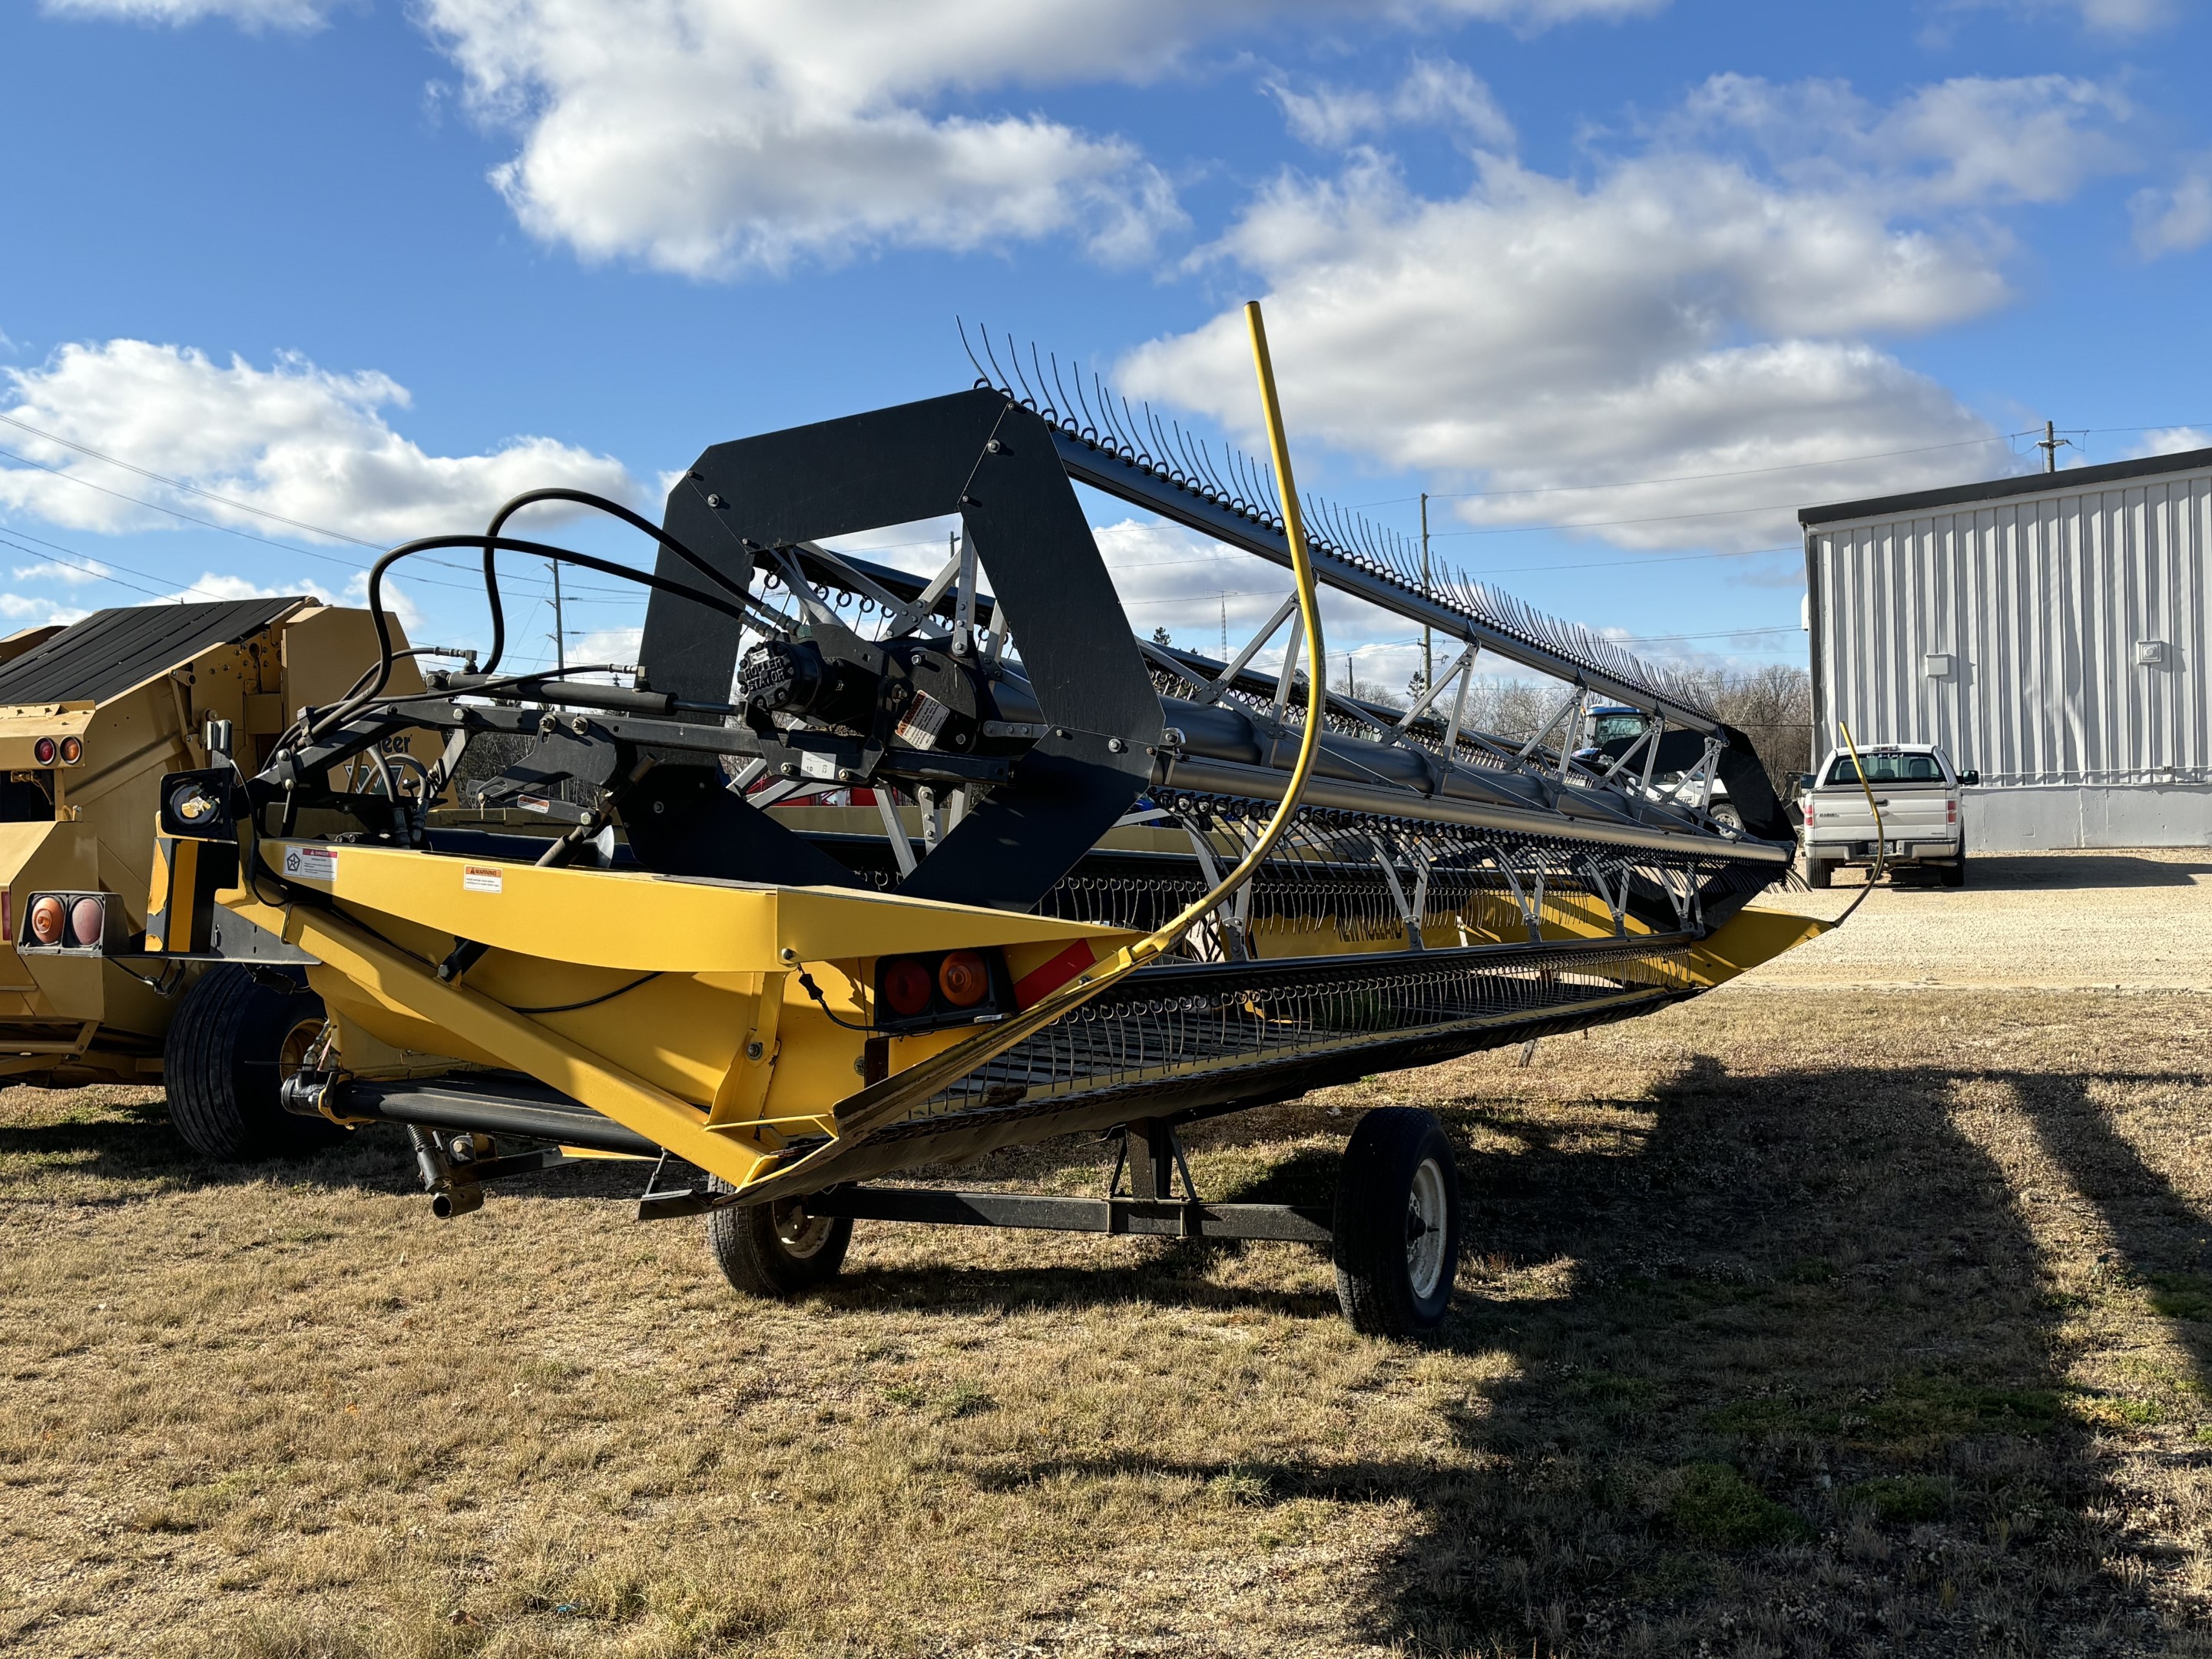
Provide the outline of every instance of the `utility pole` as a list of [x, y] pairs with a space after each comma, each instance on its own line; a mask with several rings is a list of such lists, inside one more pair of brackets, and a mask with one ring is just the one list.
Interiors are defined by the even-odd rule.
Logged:
[[565, 632], [559, 560], [549, 560], [549, 567], [551, 572], [555, 621], [554, 641], [556, 646], [556, 672], [565, 674]]
[[2046, 456], [2046, 472], [2056, 473], [2056, 449], [2061, 447], [2071, 447], [2071, 440], [2057, 438], [2055, 433], [2055, 422], [2046, 421], [2045, 439], [2038, 442], [2034, 447], [2045, 452]]
[[[1425, 599], [1430, 589], [1430, 540], [1427, 509], [1428, 494], [1424, 490], [1420, 495], [1421, 575]], [[1423, 655], [1423, 691], [1430, 690], [1433, 684], [1432, 630], [1425, 625], [1422, 636]]]

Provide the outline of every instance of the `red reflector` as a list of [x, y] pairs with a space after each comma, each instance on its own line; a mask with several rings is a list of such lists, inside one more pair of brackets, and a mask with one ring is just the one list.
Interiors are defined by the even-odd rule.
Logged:
[[62, 763], [70, 765], [77, 764], [82, 760], [82, 748], [81, 739], [74, 736], [64, 738], [60, 744], [58, 751]]
[[945, 1000], [955, 1007], [974, 1007], [988, 995], [989, 989], [988, 969], [982, 957], [975, 951], [957, 951], [949, 953], [939, 966], [938, 986]]
[[70, 919], [73, 942], [79, 946], [92, 946], [100, 943], [104, 931], [105, 905], [100, 899], [88, 896], [78, 900], [71, 908]]
[[885, 966], [881, 975], [884, 998], [896, 1015], [901, 1018], [911, 1018], [927, 1011], [931, 1001], [932, 977], [925, 964], [911, 957], [897, 959]]
[[30, 931], [34, 940], [42, 945], [57, 945], [61, 943], [66, 922], [65, 908], [60, 899], [52, 895], [45, 895], [34, 899], [30, 914]]
[[56, 742], [51, 738], [40, 738], [34, 744], [33, 754], [37, 763], [43, 766], [49, 766], [54, 763], [58, 751]]

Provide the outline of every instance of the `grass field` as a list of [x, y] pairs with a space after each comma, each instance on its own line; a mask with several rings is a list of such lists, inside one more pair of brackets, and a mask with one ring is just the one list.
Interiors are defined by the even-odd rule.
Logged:
[[[1434, 1107], [1460, 1139], [1474, 1247], [1443, 1341], [1419, 1349], [1357, 1339], [1336, 1317], [1327, 1261], [1310, 1250], [862, 1226], [841, 1287], [798, 1306], [742, 1304], [711, 1273], [695, 1223], [634, 1224], [635, 1173], [567, 1170], [512, 1189], [461, 1222], [434, 1224], [385, 1131], [306, 1167], [238, 1175], [191, 1162], [150, 1096], [97, 1091], [0, 1094], [0, 1638], [21, 1652], [320, 1656], [1683, 1654], [2212, 1653], [2212, 1092], [2203, 1059], [2212, 998], [2179, 994], [1762, 991], [1747, 986], [1626, 1028], [1400, 1075], [1199, 1128], [1193, 1164], [1208, 1196], [1321, 1195], [1355, 1111], [1391, 1100]], [[969, 1174], [1097, 1191], [1105, 1148], [1045, 1147]]]

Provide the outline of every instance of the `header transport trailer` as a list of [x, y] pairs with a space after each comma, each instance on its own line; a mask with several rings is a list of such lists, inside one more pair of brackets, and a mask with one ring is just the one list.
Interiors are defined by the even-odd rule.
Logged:
[[[202, 733], [209, 720], [224, 721], [247, 757], [272, 754], [292, 710], [338, 700], [377, 659], [377, 636], [368, 614], [296, 596], [113, 609], [0, 641], [0, 1078], [51, 1085], [151, 1082], [165, 1074], [164, 1042], [179, 1006], [195, 1010], [193, 1042], [166, 1063], [175, 1123], [196, 1149], [215, 1157], [294, 1149], [326, 1139], [336, 1131], [281, 1112], [276, 1093], [288, 1042], [295, 1061], [324, 1017], [295, 970], [256, 981], [245, 966], [210, 972], [199, 962], [138, 962], [120, 955], [143, 932], [154, 848], [147, 836], [165, 776], [208, 764]], [[230, 918], [225, 939], [245, 955], [252, 924]], [[398, 732], [381, 741], [402, 754], [429, 734]], [[404, 660], [394, 667], [403, 687], [416, 671]], [[258, 1133], [245, 1135], [241, 1111], [256, 1119]]]
[[[988, 382], [961, 393], [714, 447], [674, 486], [661, 526], [597, 498], [553, 489], [517, 498], [483, 532], [404, 544], [377, 563], [370, 606], [393, 562], [434, 549], [482, 549], [495, 642], [478, 672], [431, 674], [419, 694], [378, 678], [252, 758], [234, 751], [167, 781], [147, 958], [202, 957], [224, 916], [246, 916], [295, 954], [331, 1014], [284, 1099], [325, 1124], [405, 1124], [439, 1214], [477, 1207], [487, 1181], [589, 1152], [649, 1158], [641, 1218], [705, 1213], [717, 1262], [743, 1291], [792, 1295], [836, 1273], [856, 1218], [1308, 1241], [1333, 1248], [1345, 1310], [1363, 1330], [1413, 1335], [1443, 1318], [1460, 1246], [1459, 1186], [1449, 1144], [1426, 1111], [1370, 1111], [1351, 1136], [1333, 1209], [1208, 1202], [1191, 1188], [1176, 1126], [1360, 1076], [1642, 1014], [1697, 994], [1820, 930], [1820, 923], [1745, 905], [1789, 870], [1792, 838], [1751, 745], [1684, 690], [1603, 641], [1463, 582], [1431, 581], [1348, 519], [1309, 537], [1297, 495], [1249, 463], [1170, 465], [1117, 431]], [[1079, 481], [1291, 573], [1291, 596], [1228, 663], [1134, 639], [1074, 492]], [[496, 553], [555, 558], [652, 589], [635, 684], [504, 669]], [[1319, 585], [1459, 641], [1457, 659], [1408, 710], [1338, 696], [1297, 662], [1322, 662]], [[1120, 1130], [1123, 1156], [1098, 1200], [955, 1191], [884, 1179], [1053, 1135]], [[421, 805], [486, 733], [534, 734], [535, 745], [488, 791], [568, 816], [556, 841], [451, 836]], [[651, 574], [508, 534], [513, 513], [544, 500], [600, 507], [659, 544]], [[1559, 713], [1542, 732], [1510, 742], [1462, 721], [1479, 653], [1559, 680]], [[411, 799], [336, 787], [332, 769], [418, 726], [447, 734], [444, 758]], [[927, 580], [874, 565], [825, 543], [935, 517], [957, 521], [950, 556]], [[1652, 740], [1591, 763], [1577, 728], [1592, 693], [1650, 714]], [[881, 833], [811, 827], [788, 802], [858, 787], [875, 793]], [[1651, 784], [1658, 737], [1694, 732], [1700, 757], [1671, 791]], [[1705, 786], [1724, 778], [1741, 824], [1716, 823]], [[1254, 665], [1295, 617], [1279, 672]], [[891, 792], [921, 805], [917, 847]]]

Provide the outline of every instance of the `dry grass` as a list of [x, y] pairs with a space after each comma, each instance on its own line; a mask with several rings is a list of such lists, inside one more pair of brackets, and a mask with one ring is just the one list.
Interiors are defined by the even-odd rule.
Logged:
[[[1462, 1138], [1476, 1249], [1443, 1343], [1419, 1350], [1359, 1340], [1336, 1320], [1325, 1262], [1307, 1251], [863, 1226], [842, 1287], [802, 1306], [743, 1304], [710, 1275], [694, 1224], [629, 1222], [621, 1171], [560, 1172], [445, 1226], [430, 1222], [392, 1138], [379, 1133], [311, 1166], [240, 1178], [188, 1161], [151, 1101], [113, 1091], [0, 1095], [0, 1637], [23, 1652], [317, 1656], [817, 1654], [2199, 1653], [2212, 1582], [2212, 1176], [2203, 997], [2068, 993], [1776, 994], [1742, 989], [1632, 1027], [1410, 1074], [1206, 1127], [1194, 1137], [1200, 1185], [1217, 1195], [1320, 1192], [1353, 1109], [1390, 1099], [1434, 1105]], [[1103, 1176], [1097, 1147], [1057, 1146], [983, 1171], [1076, 1188]]]

